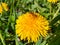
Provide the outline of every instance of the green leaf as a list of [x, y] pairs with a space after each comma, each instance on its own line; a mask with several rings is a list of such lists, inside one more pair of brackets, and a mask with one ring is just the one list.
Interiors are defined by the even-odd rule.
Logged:
[[14, 22], [15, 22], [15, 16], [13, 15], [11, 15], [11, 21]]
[[3, 45], [6, 45], [4, 39], [4, 37], [2, 35], [2, 31], [0, 29], [0, 38]]
[[25, 45], [21, 42], [19, 42], [19, 45]]
[[60, 30], [59, 26], [60, 28], [60, 24], [56, 29], [55, 33], [48, 39], [48, 45], [60, 45]]
[[47, 40], [50, 36], [49, 34], [40, 45], [46, 45], [47, 41]]
[[50, 24], [51, 25], [55, 24], [59, 19], [60, 21], [60, 15], [59, 15], [53, 19]]
[[11, 26], [14, 31], [14, 23], [11, 23]]
[[44, 41], [39, 45], [45, 45], [46, 44], [46, 40]]
[[42, 41], [42, 35], [40, 39], [40, 40], [37, 41], [35, 45], [40, 45]]
[[16, 33], [15, 38], [15, 44], [18, 45], [19, 45], [18, 37]]

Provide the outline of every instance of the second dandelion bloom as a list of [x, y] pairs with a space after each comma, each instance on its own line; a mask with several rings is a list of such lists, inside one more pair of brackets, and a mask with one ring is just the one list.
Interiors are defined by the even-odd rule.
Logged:
[[19, 36], [21, 40], [28, 40], [29, 43], [30, 41], [33, 42], [37, 42], [40, 36], [46, 37], [48, 34], [49, 27], [49, 23], [47, 19], [46, 21], [46, 18], [45, 18], [39, 14], [37, 13], [33, 13], [27, 12], [26, 14], [20, 15], [16, 21], [16, 27], [15, 25], [16, 29], [16, 34]]
[[48, 0], [46, 1], [53, 3], [55, 3], [59, 0]]
[[8, 5], [5, 3], [1, 3], [0, 6], [0, 14], [1, 12], [1, 15], [4, 10], [7, 11], [8, 11]]
[[0, 13], [2, 13], [3, 9], [1, 5], [0, 6]]
[[2, 6], [5, 11], [8, 11], [8, 4], [4, 3], [2, 3]]

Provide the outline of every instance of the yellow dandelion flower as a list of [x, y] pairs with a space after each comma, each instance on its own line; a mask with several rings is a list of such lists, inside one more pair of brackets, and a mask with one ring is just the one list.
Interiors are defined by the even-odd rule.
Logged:
[[0, 13], [2, 13], [3, 9], [2, 11], [2, 6], [0, 4]]
[[59, 0], [48, 0], [46, 1], [53, 3], [55, 3]]
[[36, 42], [39, 38], [41, 36], [46, 37], [48, 33], [47, 33], [49, 29], [49, 23], [48, 22], [44, 17], [37, 13], [33, 13], [27, 12], [26, 14], [20, 15], [16, 21], [16, 26], [15, 24], [16, 28], [16, 33], [20, 38], [22, 40], [28, 40], [28, 42], [33, 41], [31, 42]]
[[5, 11], [8, 11], [8, 5], [6, 3], [2, 3], [2, 6]]

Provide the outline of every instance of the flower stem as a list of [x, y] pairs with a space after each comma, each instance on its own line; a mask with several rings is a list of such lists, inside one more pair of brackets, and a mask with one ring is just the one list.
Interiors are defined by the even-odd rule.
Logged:
[[60, 7], [59, 7], [53, 17], [53, 20], [55, 18], [60, 10]]
[[[18, 35], [17, 37], [15, 26], [14, 25], [15, 35], [15, 44], [18, 45], [19, 45], [18, 39]], [[15, 17], [15, 22], [16, 20], [16, 16], [17, 18], [15, 10], [13, 8], [13, 14]]]
[[[52, 4], [50, 2], [50, 16], [52, 16]], [[50, 17], [49, 19], [51, 22], [52, 17]]]

